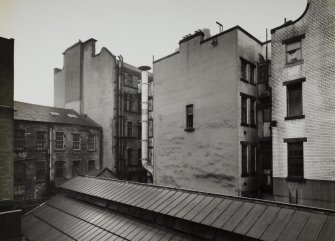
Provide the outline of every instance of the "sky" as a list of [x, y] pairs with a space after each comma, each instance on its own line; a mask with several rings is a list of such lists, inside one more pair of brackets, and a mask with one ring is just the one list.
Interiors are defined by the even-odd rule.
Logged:
[[288, 20], [296, 20], [306, 8], [307, 0], [147, 0], [0, 0], [0, 37], [15, 39], [15, 72], [14, 99], [30, 103], [53, 106], [53, 68], [63, 68], [63, 50], [80, 40], [84, 41], [90, 38], [96, 38], [96, 52], [99, 53], [102, 47], [106, 47], [115, 55], [122, 55], [125, 62], [136, 66], [147, 65], [152, 66], [153, 58], [158, 59], [174, 52], [178, 46], [178, 42], [186, 35], [199, 29], [210, 28], [212, 36], [220, 31], [216, 21], [222, 24], [224, 30], [239, 25], [260, 40], [265, 41], [266, 28], [271, 29], [284, 23], [284, 17]]

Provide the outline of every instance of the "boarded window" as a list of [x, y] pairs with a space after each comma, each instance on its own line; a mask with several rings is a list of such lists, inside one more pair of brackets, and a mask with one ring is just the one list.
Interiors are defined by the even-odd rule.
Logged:
[[36, 149], [39, 150], [45, 150], [46, 148], [46, 131], [37, 131], [36, 134]]
[[298, 142], [296, 143], [287, 143], [288, 151], [288, 177], [294, 179], [303, 179], [304, 175], [303, 164], [303, 142]]
[[55, 149], [62, 150], [60, 149], [64, 149], [64, 132], [56, 132], [56, 138], [55, 145]]
[[56, 161], [55, 164], [55, 178], [64, 178], [64, 162], [62, 161]]
[[81, 145], [80, 134], [76, 133], [74, 134], [73, 135], [73, 150], [79, 150], [81, 149]]
[[36, 162], [36, 181], [39, 182], [44, 182], [46, 181], [47, 173], [46, 161], [40, 161]]
[[14, 149], [20, 150], [24, 149], [25, 145], [25, 131], [23, 130], [15, 130], [14, 133]]
[[302, 108], [302, 85], [300, 82], [299, 84], [289, 85], [287, 87], [287, 115], [288, 117], [292, 117], [302, 115], [303, 111]]

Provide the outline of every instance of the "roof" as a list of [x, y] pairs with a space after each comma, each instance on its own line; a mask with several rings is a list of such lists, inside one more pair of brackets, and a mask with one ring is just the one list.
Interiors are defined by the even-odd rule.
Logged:
[[117, 175], [111, 170], [108, 168], [104, 168], [100, 170], [96, 169], [93, 169], [86, 174], [88, 176], [99, 177], [110, 178], [117, 179]]
[[58, 108], [54, 107], [38, 105], [22, 102], [14, 101], [14, 120], [30, 121], [37, 122], [56, 123], [76, 125], [94, 127], [100, 128], [100, 126], [95, 122], [88, 117], [80, 114], [75, 111], [71, 109]]
[[[147, 184], [133, 183], [124, 181], [89, 177], [75, 177], [61, 186], [61, 191], [64, 196], [57, 196], [24, 217], [22, 222], [23, 232], [30, 240], [38, 240], [33, 237], [38, 230], [46, 230], [51, 233], [62, 232], [53, 235], [60, 235], [64, 234], [70, 237], [88, 240], [87, 236], [96, 240], [103, 235], [119, 236], [117, 240], [198, 240], [221, 240], [226, 237], [230, 240], [278, 240], [305, 241], [309, 240], [326, 241], [335, 240], [335, 211], [254, 199], [199, 192], [189, 190], [177, 189]], [[74, 237], [80, 233], [81, 237]]]

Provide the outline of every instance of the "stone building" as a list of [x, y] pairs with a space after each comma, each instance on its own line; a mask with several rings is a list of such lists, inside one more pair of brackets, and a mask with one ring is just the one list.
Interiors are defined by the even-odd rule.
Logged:
[[273, 104], [272, 117], [276, 124], [273, 128], [273, 188], [275, 200], [286, 201], [307, 205], [311, 205], [330, 208], [335, 208], [335, 138], [335, 98], [334, 94], [335, 84], [335, 73], [334, 69], [335, 57], [335, 5], [333, 0], [309, 0], [304, 14], [295, 21], [290, 21], [272, 30], [272, 67], [273, 89]]
[[13, 162], [14, 158], [13, 151], [13, 107], [14, 103], [13, 99], [14, 93], [14, 39], [7, 39], [0, 37], [0, 201], [8, 200], [12, 200], [13, 196]]
[[[209, 36], [209, 30], [199, 31], [187, 36], [179, 42], [179, 51], [155, 61], [153, 69], [154, 77], [154, 114], [153, 135], [155, 144], [154, 153], [154, 183], [213, 192], [248, 196], [256, 194], [257, 186], [256, 170], [258, 135], [271, 143], [271, 136], [269, 130], [264, 127], [263, 120], [259, 123], [256, 118], [263, 115], [257, 113], [258, 93], [270, 98], [262, 102], [271, 104], [270, 89], [267, 76], [268, 61], [266, 59], [266, 47], [268, 43], [263, 43], [240, 27], [237, 26], [213, 36]], [[258, 77], [257, 70], [258, 66], [263, 67], [263, 83], [257, 87]], [[257, 130], [262, 127], [262, 131]]]
[[52, 188], [77, 175], [83, 175], [92, 170], [101, 168], [101, 151], [102, 153], [101, 140], [102, 134], [100, 126], [86, 116], [79, 114], [73, 110], [31, 104], [15, 101], [14, 106], [14, 151], [15, 155], [14, 166], [14, 200], [30, 200], [43, 198], [48, 195]]
[[95, 44], [96, 40], [90, 39], [84, 42], [80, 41], [67, 49], [63, 52], [64, 58], [64, 65], [62, 69], [55, 69], [54, 74], [54, 106], [64, 108], [71, 108], [91, 118], [101, 126], [103, 131], [103, 139], [102, 168], [106, 167], [114, 171], [120, 179], [139, 181], [146, 182], [146, 171], [142, 166], [140, 161], [141, 147], [140, 143], [141, 133], [140, 123], [141, 117], [140, 95], [138, 86], [141, 74], [140, 70], [124, 62], [122, 56], [118, 56], [118, 60], [107, 48], [102, 48], [100, 53], [95, 54]]

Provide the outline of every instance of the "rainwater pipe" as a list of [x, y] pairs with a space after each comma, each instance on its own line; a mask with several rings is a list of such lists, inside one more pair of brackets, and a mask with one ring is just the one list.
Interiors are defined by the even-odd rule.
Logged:
[[148, 157], [148, 93], [149, 95], [148, 87], [149, 83], [148, 82], [148, 72], [151, 68], [148, 66], [140, 66], [139, 68], [141, 71], [141, 124], [142, 128], [141, 139], [141, 160], [143, 168], [145, 168], [153, 177], [153, 167], [151, 163], [149, 162]]

